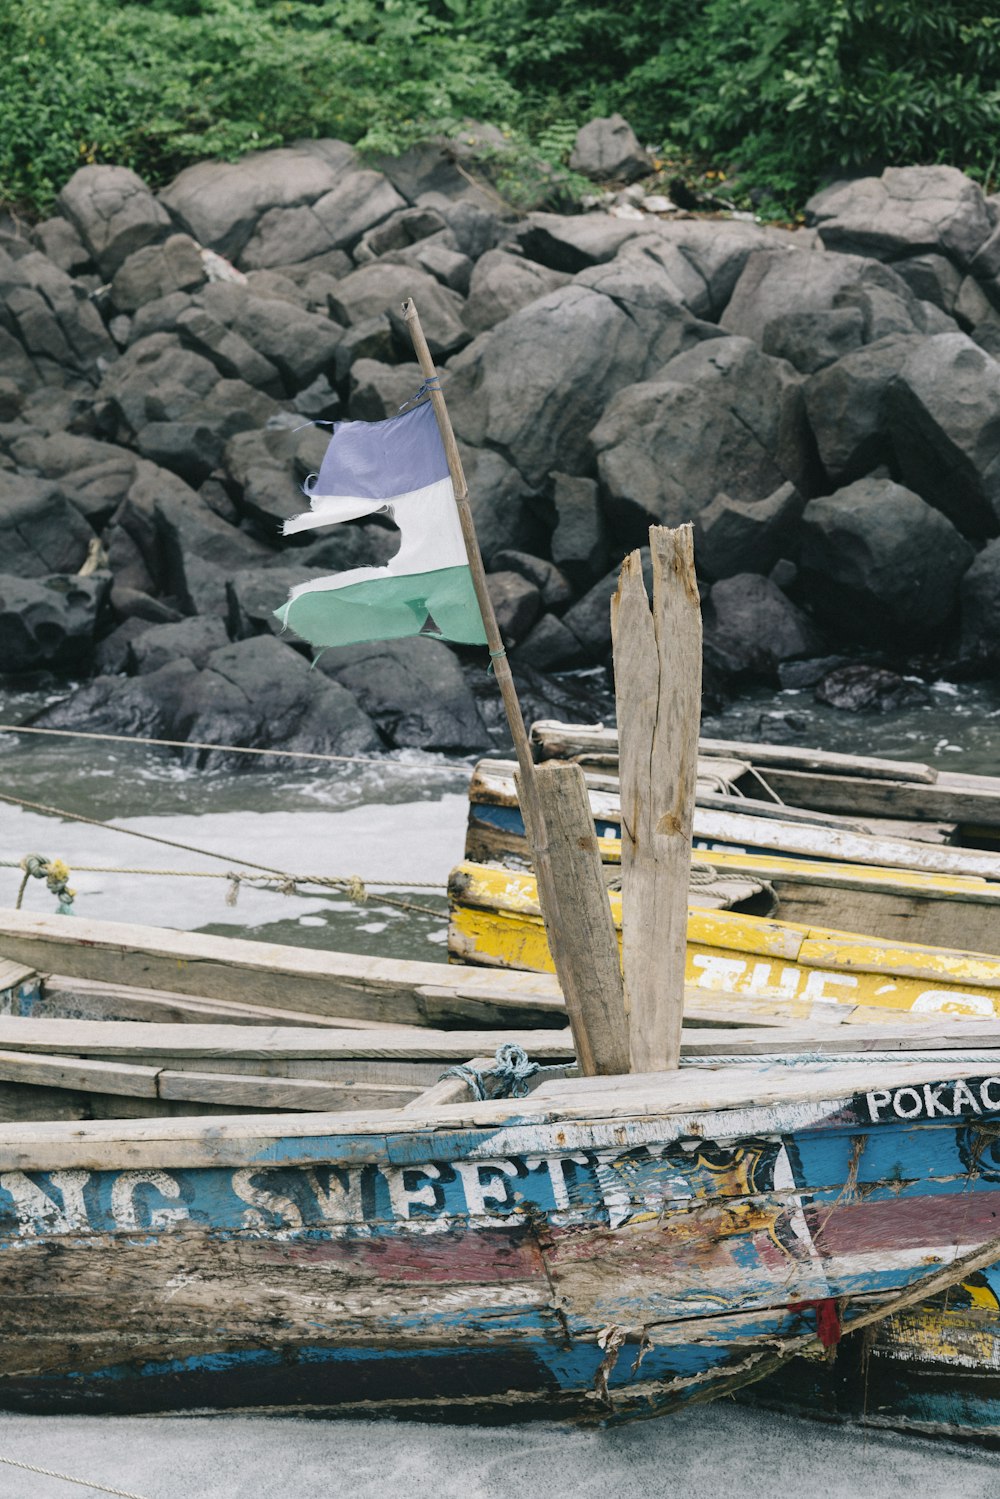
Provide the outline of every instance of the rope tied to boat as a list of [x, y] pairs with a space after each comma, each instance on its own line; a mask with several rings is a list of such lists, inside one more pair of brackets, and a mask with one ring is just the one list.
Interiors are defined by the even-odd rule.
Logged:
[[[272, 879], [230, 871], [226, 877], [229, 883], [225, 899], [227, 906], [235, 907], [243, 884], [247, 884], [250, 888], [274, 891], [283, 895], [292, 896], [301, 894], [300, 885], [304, 883], [342, 892], [355, 904], [365, 904], [370, 896], [365, 882], [359, 875], [339, 876], [299, 876], [289, 875]], [[421, 888], [444, 889], [439, 883], [421, 882]], [[393, 903], [390, 897], [382, 896], [383, 901]]]
[[91, 1489], [95, 1492], [116, 1496], [116, 1499], [144, 1499], [144, 1497], [133, 1492], [106, 1485], [91, 1479], [85, 1479], [35, 1465], [0, 1454], [0, 1463], [5, 1465]]
[[448, 1068], [440, 1074], [440, 1080], [455, 1076], [465, 1082], [474, 1098], [478, 1101], [527, 1096], [529, 1079], [542, 1072], [565, 1072], [567, 1063], [545, 1065], [531, 1061], [525, 1049], [516, 1043], [502, 1043], [496, 1050], [493, 1066], [479, 1070], [468, 1064], [460, 1064]]
[[71, 874], [69, 866], [61, 859], [50, 860], [33, 852], [20, 859], [18, 867], [24, 871], [14, 907], [20, 910], [29, 878], [45, 879], [49, 891], [58, 899], [57, 914], [71, 915], [75, 891], [69, 888], [68, 882]]

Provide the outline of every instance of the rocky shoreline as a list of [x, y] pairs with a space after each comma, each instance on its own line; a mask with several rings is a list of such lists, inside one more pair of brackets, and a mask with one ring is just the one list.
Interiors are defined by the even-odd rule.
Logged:
[[611, 598], [620, 559], [654, 523], [694, 522], [704, 609], [706, 688], [716, 698], [754, 680], [811, 688], [836, 707], [893, 707], [923, 694], [920, 676], [989, 676], [1000, 664], [1000, 205], [952, 167], [894, 169], [819, 192], [798, 231], [678, 210], [647, 181], [652, 168], [619, 118], [581, 130], [572, 165], [605, 185], [585, 214], [512, 213], [455, 149], [432, 143], [373, 169], [341, 141], [307, 141], [232, 163], [199, 162], [156, 194], [126, 168], [83, 166], [63, 188], [54, 217], [30, 228], [8, 219], [0, 230], [0, 669], [9, 685], [66, 680], [67, 696], [34, 720], [43, 725], [353, 755], [393, 746], [478, 752], [504, 736], [482, 657], [427, 638], [327, 651], [312, 670], [305, 647], [272, 617], [293, 583], [391, 556], [395, 532], [371, 521], [283, 539], [280, 523], [303, 506], [300, 484], [320, 463], [331, 420], [390, 416], [421, 384], [398, 306], [412, 295], [444, 377], [498, 615], [532, 715], [590, 716], [606, 710]]

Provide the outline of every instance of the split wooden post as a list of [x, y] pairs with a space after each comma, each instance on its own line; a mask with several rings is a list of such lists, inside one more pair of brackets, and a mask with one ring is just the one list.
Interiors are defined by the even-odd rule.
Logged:
[[652, 1072], [678, 1067], [684, 994], [688, 912], [687, 907], [701, 699], [701, 627], [700, 602], [694, 568], [692, 526], [650, 528], [653, 583], [651, 610], [638, 551], [626, 558], [611, 607], [619, 741], [622, 853], [623, 964], [632, 1072]]
[[[586, 1075], [627, 1071], [627, 1045], [624, 1025], [614, 1028], [613, 1013], [623, 1014], [623, 995], [617, 943], [603, 884], [589, 798], [574, 793], [568, 780], [558, 777], [546, 783], [544, 801], [510, 666], [487, 586], [485, 570], [474, 525], [463, 467], [436, 369], [412, 298], [405, 301], [402, 310], [436, 415], [446, 455], [474, 587], [518, 765], [518, 793], [531, 846], [541, 910], [570, 1021], [580, 1069]], [[580, 920], [579, 891], [593, 889], [596, 871], [608, 920], [602, 924], [590, 900], [588, 919]]]

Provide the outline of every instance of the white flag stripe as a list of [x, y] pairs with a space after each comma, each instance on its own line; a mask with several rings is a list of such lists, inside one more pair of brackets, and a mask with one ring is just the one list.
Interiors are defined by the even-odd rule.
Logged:
[[289, 535], [331, 524], [345, 522], [370, 514], [385, 513], [388, 501], [378, 499], [331, 497], [322, 497], [313, 501], [314, 508], [285, 520], [282, 534]]
[[290, 596], [291, 600], [305, 593], [330, 591], [360, 583], [386, 578], [426, 573], [467, 564], [468, 560], [454, 497], [451, 477], [376, 504], [387, 511], [401, 532], [401, 547], [385, 567], [363, 567], [315, 579], [293, 587]]

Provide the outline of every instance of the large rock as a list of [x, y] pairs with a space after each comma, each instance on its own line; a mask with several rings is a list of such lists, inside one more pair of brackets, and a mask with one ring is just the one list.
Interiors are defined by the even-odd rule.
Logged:
[[[791, 236], [774, 228], [740, 221], [687, 219], [667, 220], [651, 219], [632, 227], [636, 232], [622, 244], [620, 254], [624, 257], [636, 256], [662, 265], [672, 280], [686, 287], [686, 304], [698, 315], [717, 320], [722, 316], [751, 255], [762, 251], [785, 257], [792, 253], [802, 257], [807, 251], [802, 233]], [[696, 286], [697, 292], [687, 290]]]
[[794, 315], [829, 313], [833, 309], [852, 308], [861, 315], [860, 341], [869, 342], [892, 333], [928, 332], [926, 313], [906, 283], [890, 268], [856, 255], [760, 250], [749, 256], [720, 322], [723, 329], [762, 342], [774, 320]]
[[757, 573], [741, 573], [714, 583], [704, 610], [705, 657], [730, 675], [775, 678], [780, 662], [815, 655], [820, 646], [820, 639], [814, 626], [770, 579]]
[[726, 578], [742, 573], [768, 573], [780, 557], [786, 557], [797, 551], [797, 528], [805, 503], [792, 483], [785, 483], [770, 496], [756, 501], [739, 500], [720, 492], [700, 511], [695, 524], [695, 554], [699, 572], [710, 578]]
[[[459, 295], [443, 286], [426, 273], [380, 261], [361, 267], [339, 283], [331, 302], [331, 312], [344, 323], [353, 326], [380, 315], [388, 314], [391, 320], [398, 319], [400, 306], [407, 297], [412, 297], [419, 310], [421, 322], [428, 345], [435, 358], [445, 359], [469, 341], [469, 334], [462, 319], [463, 303]], [[404, 327], [400, 341], [404, 349], [410, 340]]]
[[910, 490], [889, 480], [865, 479], [809, 503], [803, 515], [800, 563], [802, 588], [817, 615], [844, 636], [871, 640], [882, 645], [887, 640], [911, 648], [937, 643], [956, 606], [960, 578], [973, 560], [973, 549], [943, 515]]
[[234, 573], [227, 582], [227, 625], [230, 636], [237, 639], [245, 639], [264, 634], [280, 636], [292, 643], [298, 643], [298, 637], [288, 634], [275, 613], [287, 600], [292, 589], [302, 583], [324, 575], [321, 569], [287, 563], [274, 565], [266, 569], [254, 568]]
[[918, 342], [908, 354], [887, 394], [888, 425], [903, 479], [925, 499], [938, 508], [966, 535], [977, 537], [995, 535], [1000, 525], [1000, 365], [963, 333], [940, 335]]
[[[260, 637], [221, 647], [210, 654], [202, 671], [186, 659], [177, 659], [148, 674], [122, 681], [119, 677], [100, 677], [45, 711], [35, 721], [50, 727], [82, 728], [249, 747], [268, 747], [338, 755], [366, 754], [379, 747], [378, 735], [350, 692], [313, 671], [305, 659], [275, 639]], [[192, 751], [189, 756], [198, 763], [245, 769], [256, 764], [256, 758], [218, 752]], [[282, 766], [282, 760], [268, 760], [269, 767]]]
[[408, 207], [400, 209], [364, 234], [354, 250], [353, 257], [356, 265], [362, 265], [394, 251], [400, 251], [443, 231], [447, 232], [446, 221], [436, 209], [429, 207]]
[[888, 394], [893, 380], [911, 352], [922, 345], [918, 336], [891, 335], [844, 356], [807, 380], [803, 388], [806, 409], [821, 462], [832, 485], [843, 485], [866, 475], [876, 468], [894, 461], [887, 411]]
[[107, 574], [93, 574], [87, 577], [60, 575], [26, 578], [0, 574], [0, 660], [3, 672], [16, 674], [47, 668], [60, 671], [85, 670], [93, 654], [96, 632], [111, 580]]
[[188, 618], [175, 623], [152, 625], [137, 631], [129, 646], [130, 670], [140, 675], [151, 673], [177, 659], [187, 660], [200, 669], [204, 666], [213, 652], [229, 643], [224, 624], [219, 617], [210, 616], [203, 618]]
[[921, 167], [887, 168], [880, 177], [837, 183], [815, 195], [806, 205], [807, 221], [816, 225], [827, 248], [892, 260], [928, 252], [944, 254], [961, 266], [968, 266], [992, 230], [982, 190], [959, 170], [948, 166]]
[[764, 327], [761, 343], [762, 350], [773, 357], [785, 359], [803, 374], [814, 374], [865, 343], [865, 319], [860, 307], [838, 307], [824, 311], [788, 312], [771, 319]]
[[[114, 357], [115, 348], [83, 284], [72, 279], [42, 255], [33, 251], [15, 260], [0, 250], [0, 326], [17, 342], [34, 372], [50, 385], [64, 385], [73, 379], [96, 380], [102, 362]], [[14, 367], [8, 370], [4, 350], [0, 345], [0, 368], [25, 389], [23, 366], [12, 348]]]
[[211, 360], [221, 376], [239, 380], [274, 397], [280, 397], [284, 392], [284, 385], [278, 369], [237, 332], [219, 321], [203, 307], [189, 307], [177, 318], [174, 327], [183, 345]]
[[654, 221], [648, 222], [616, 219], [602, 213], [571, 216], [539, 212], [530, 214], [516, 229], [515, 238], [527, 258], [553, 270], [573, 275], [585, 269], [614, 259], [623, 245], [640, 234], [652, 235], [655, 231]]
[[56, 205], [75, 227], [105, 279], [110, 280], [127, 257], [140, 248], [163, 239], [170, 233], [171, 225], [168, 215], [139, 176], [128, 168], [105, 165], [92, 165], [78, 169], [59, 194]]
[[553, 476], [553, 503], [557, 518], [551, 541], [551, 558], [578, 587], [586, 586], [605, 570], [607, 562], [608, 539], [596, 481], [555, 472]]
[[358, 359], [351, 365], [350, 378], [349, 415], [354, 420], [379, 421], [396, 415], [402, 406], [416, 394], [423, 382], [421, 368], [415, 361], [395, 366], [371, 359]]
[[814, 694], [817, 701], [841, 710], [857, 712], [864, 711], [896, 712], [909, 707], [925, 705], [931, 701], [930, 693], [923, 684], [886, 669], [861, 663], [839, 666], [825, 675], [817, 685]]
[[111, 300], [118, 312], [131, 313], [149, 302], [176, 292], [194, 292], [208, 281], [208, 273], [198, 247], [189, 235], [175, 234], [167, 238], [162, 244], [150, 245], [134, 252], [120, 266], [111, 282]]
[[592, 434], [610, 519], [637, 534], [652, 522], [673, 526], [693, 518], [721, 491], [743, 501], [764, 500], [787, 481], [810, 492], [810, 449], [798, 376], [785, 362], [766, 357], [746, 338], [709, 340], [672, 361], [655, 380], [631, 386], [614, 398]]
[[[578, 641], [584, 659], [591, 662], [604, 660], [610, 655], [612, 642], [610, 609], [612, 597], [617, 590], [620, 570], [620, 566], [615, 566], [603, 577], [579, 600], [564, 615], [561, 622]], [[641, 548], [640, 555], [647, 593], [652, 593], [652, 566], [648, 547]]]
[[995, 667], [1000, 660], [1000, 538], [991, 541], [978, 554], [962, 578], [960, 588], [961, 634], [961, 655], [969, 661], [986, 669]]
[[488, 568], [498, 552], [513, 549], [538, 555], [546, 550], [551, 524], [536, 491], [527, 485], [518, 469], [496, 452], [459, 443], [459, 450], [469, 490], [470, 505], [482, 553]]
[[64, 432], [48, 435], [32, 432], [14, 441], [10, 451], [19, 469], [33, 471], [43, 478], [57, 481], [59, 491], [96, 531], [103, 527], [126, 494], [135, 476], [137, 460], [129, 451], [95, 439]]
[[599, 268], [613, 273], [603, 290], [580, 284], [567, 285], [527, 306], [477, 339], [450, 363], [447, 391], [452, 420], [458, 435], [473, 447], [491, 446], [520, 470], [529, 485], [539, 488], [553, 468], [568, 473], [586, 472], [592, 462], [588, 439], [591, 430], [611, 396], [624, 387], [657, 371], [688, 337], [701, 338], [702, 326], [664, 292], [651, 275], [629, 261], [628, 265]]
[[0, 470], [0, 558], [5, 569], [22, 577], [41, 577], [54, 573], [75, 573], [83, 564], [94, 536], [93, 529], [53, 483]]
[[944, 255], [937, 253], [930, 253], [895, 262], [893, 268], [907, 284], [918, 299], [931, 303], [949, 316], [955, 316], [955, 306], [963, 279], [962, 271]]
[[513, 570], [503, 570], [487, 575], [487, 586], [499, 629], [506, 646], [512, 647], [525, 637], [542, 612], [542, 598], [538, 587], [521, 573]]
[[352, 148], [342, 142], [324, 142], [331, 150], [319, 151], [291, 147], [250, 155], [235, 163], [203, 161], [185, 169], [160, 193], [160, 200], [197, 241], [233, 259], [249, 239], [260, 217], [269, 210], [289, 208], [314, 201], [334, 189], [344, 174], [352, 170], [357, 158]]
[[578, 132], [569, 162], [570, 169], [598, 181], [612, 180], [630, 182], [650, 174], [652, 166], [649, 156], [642, 148], [632, 128], [620, 114], [613, 114], [609, 117], [593, 119]]
[[334, 251], [351, 249], [365, 232], [405, 206], [404, 201], [382, 174], [369, 170], [344, 172], [333, 189], [306, 206], [273, 208], [263, 214], [239, 256], [239, 265], [244, 269], [265, 268], [312, 260]]
[[258, 296], [241, 287], [219, 285], [207, 288], [198, 301], [210, 314], [241, 338], [255, 351], [277, 369], [290, 392], [302, 389], [323, 373], [332, 374], [338, 348], [343, 338], [343, 330], [326, 316], [308, 312], [281, 299]]
[[492, 250], [485, 253], [473, 269], [469, 289], [469, 296], [463, 313], [466, 326], [473, 335], [488, 330], [521, 308], [563, 285], [569, 278], [566, 273], [547, 268], [532, 260], [501, 250]]
[[471, 751], [488, 748], [490, 738], [454, 653], [443, 643], [423, 636], [407, 639], [326, 649], [318, 658], [317, 669], [349, 689], [393, 746], [425, 749]]

